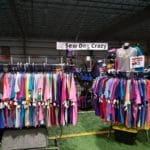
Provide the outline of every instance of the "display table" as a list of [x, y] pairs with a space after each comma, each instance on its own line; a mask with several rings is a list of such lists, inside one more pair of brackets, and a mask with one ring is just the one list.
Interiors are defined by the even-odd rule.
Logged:
[[136, 138], [138, 131], [137, 129], [131, 128], [127, 128], [124, 126], [117, 126], [119, 125], [115, 126], [112, 127], [115, 132], [114, 131], [115, 138], [117, 141], [128, 144], [132, 144], [131, 145], [135, 143]]

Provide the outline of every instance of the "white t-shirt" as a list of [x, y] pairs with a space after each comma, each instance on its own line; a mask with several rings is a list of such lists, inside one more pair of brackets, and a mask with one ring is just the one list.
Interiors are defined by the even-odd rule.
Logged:
[[130, 66], [130, 57], [137, 56], [137, 50], [135, 48], [131, 47], [127, 48], [129, 49], [119, 48], [116, 52], [116, 56], [118, 63], [118, 71], [124, 72], [131, 71]]

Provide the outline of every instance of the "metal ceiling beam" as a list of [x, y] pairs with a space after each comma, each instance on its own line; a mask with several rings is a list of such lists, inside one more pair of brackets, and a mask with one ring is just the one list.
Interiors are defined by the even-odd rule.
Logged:
[[[114, 9], [106, 9], [108, 8], [104, 9], [100, 9], [100, 6], [99, 9], [95, 9], [94, 7], [90, 7], [90, 8], [89, 12], [93, 13], [106, 14], [106, 15], [111, 14], [119, 14], [117, 13], [132, 14], [133, 12], [133, 8], [132, 11], [122, 11], [122, 9], [118, 9], [116, 8], [114, 12]], [[54, 10], [54, 12], [58, 12], [58, 11], [62, 13], [61, 11], [67, 11], [71, 10], [72, 6], [71, 8], [70, 6], [64, 7], [64, 5], [60, 6], [61, 5], [49, 5], [48, 7], [47, 5], [48, 11], [49, 12], [50, 12]], [[34, 12], [37, 11], [41, 11], [45, 9], [45, 6], [43, 5], [36, 5], [39, 3], [35, 2], [34, 3]], [[27, 7], [29, 11], [32, 9], [29, 3], [27, 6], [27, 4], [21, 9], [24, 10], [28, 10], [26, 9]], [[75, 6], [75, 9], [79, 12], [83, 12], [84, 7], [81, 7]]]
[[[122, 1], [120, 2], [116, 1], [118, 2], [113, 1], [101, 0], [91, 0], [88, 2], [98, 4], [106, 4], [110, 5], [123, 6], [140, 7], [138, 8], [143, 7], [144, 7], [148, 5], [149, 3], [150, 5], [150, 2], [146, 1], [135, 1], [134, 3], [132, 2], [126, 2]], [[87, 3], [87, 0], [69, 0], [69, 3], [72, 2], [74, 3], [77, 2]], [[42, 0], [43, 3], [47, 3], [49, 1], [47, 0]], [[57, 2], [59, 3], [63, 3], [66, 1], [61, 1], [63, 2]], [[38, 0], [39, 3], [42, 1]], [[55, 0], [52, 1], [54, 2]]]
[[[143, 4], [143, 2], [136, 4], [130, 3], [126, 3], [122, 1], [123, 2], [112, 2], [104, 0], [90, 0], [90, 2], [98, 4], [106, 4], [120, 6], [128, 6], [139, 7], [143, 7], [147, 6], [147, 4]], [[87, 2], [87, 0], [71, 0], [74, 1]], [[140, 4], [140, 5], [139, 6], [139, 4]]]
[[135, 38], [131, 37], [122, 37], [124, 36], [120, 37], [113, 38], [99, 39], [95, 39], [94, 36], [89, 35], [91, 36], [88, 35], [86, 36], [84, 36], [80, 38], [81, 42], [83, 40], [99, 42], [99, 41], [103, 42], [114, 41], [141, 41], [138, 43], [143, 42], [144, 42], [150, 39], [150, 36], [149, 38], [143, 37], [145, 36], [141, 37], [141, 36]]
[[150, 6], [149, 6], [144, 9], [132, 15], [122, 19], [123, 20], [118, 21], [118, 23], [117, 24], [113, 23], [115, 24], [110, 24], [110, 26], [101, 28], [100, 31], [98, 31], [96, 36], [94, 37], [97, 39], [108, 38], [106, 37], [114, 36], [112, 35], [121, 31], [123, 32], [126, 29], [135, 25], [140, 24], [140, 23], [145, 21], [149, 19], [150, 13]]
[[[98, 14], [104, 14], [108, 15], [109, 14], [114, 14], [115, 15], [119, 13], [130, 14], [134, 13], [132, 12], [134, 11], [130, 12], [123, 12], [116, 9], [115, 11], [111, 10], [108, 11], [104, 10], [96, 10], [92, 8], [89, 10], [89, 13], [94, 15], [95, 13]], [[56, 13], [60, 14], [58, 13], [62, 13], [62, 11], [72, 10], [71, 9], [71, 7], [64, 7], [56, 6], [52, 6], [51, 8], [50, 6], [48, 12]], [[44, 6], [42, 7], [41, 5], [40, 8], [36, 8], [36, 6], [34, 6], [34, 13], [39, 12], [45, 8]], [[72, 11], [76, 11], [78, 13], [79, 12], [83, 12], [83, 10], [80, 6], [78, 9], [78, 7], [74, 9], [77, 9]], [[28, 8], [29, 10], [31, 9], [29, 8]]]
[[23, 27], [19, 16], [18, 13], [16, 6], [15, 0], [7, 0], [8, 5], [12, 14], [12, 16], [16, 22], [19, 28], [21, 35], [23, 42], [22, 40], [24, 55], [26, 52], [26, 46], [25, 42], [26, 44], [25, 39], [25, 32]]
[[[66, 2], [53, 2], [45, 1], [35, 0], [34, 3], [36, 3], [48, 5], [54, 5], [62, 7], [63, 6], [65, 7], [72, 6], [70, 7], [74, 6], [84, 8], [88, 8], [88, 5], [86, 3], [84, 4], [68, 3]], [[89, 6], [92, 8], [97, 10], [98, 9], [113, 10], [117, 10], [115, 9], [122, 11], [133, 11], [133, 9], [131, 8], [114, 8], [110, 7], [93, 5], [94, 6]], [[109, 6], [111, 6], [110, 4]]]

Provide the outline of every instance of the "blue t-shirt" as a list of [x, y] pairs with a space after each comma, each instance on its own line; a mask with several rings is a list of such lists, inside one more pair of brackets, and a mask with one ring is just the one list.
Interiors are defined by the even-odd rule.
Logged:
[[141, 48], [140, 48], [137, 46], [135, 47], [137, 51], [137, 56], [139, 56], [143, 55]]
[[[143, 55], [142, 51], [140, 47], [137, 46], [135, 47], [137, 51], [137, 56], [142, 56]], [[140, 67], [142, 68], [136, 68], [135, 71], [142, 72], [144, 72], [144, 67]]]

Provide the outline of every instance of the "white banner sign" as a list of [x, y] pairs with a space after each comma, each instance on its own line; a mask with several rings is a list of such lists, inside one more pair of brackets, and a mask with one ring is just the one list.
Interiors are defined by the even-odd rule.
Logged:
[[108, 43], [78, 43], [64, 42], [57, 42], [56, 45], [56, 49], [59, 50], [108, 50]]
[[130, 69], [132, 69], [144, 67], [145, 61], [145, 57], [143, 56], [138, 56], [136, 57], [131, 57], [130, 60]]

